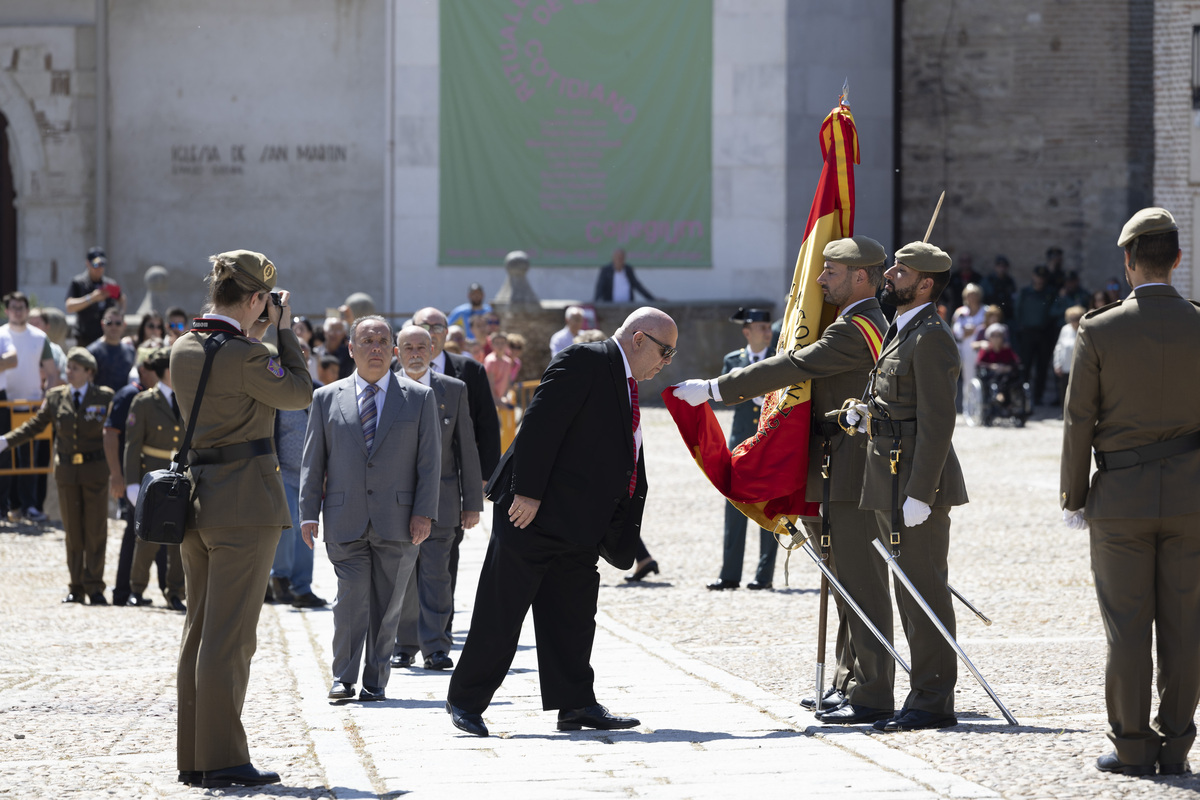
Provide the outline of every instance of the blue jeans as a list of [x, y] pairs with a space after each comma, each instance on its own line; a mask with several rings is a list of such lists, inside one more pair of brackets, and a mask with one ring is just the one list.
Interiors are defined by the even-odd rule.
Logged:
[[304, 543], [301, 533], [298, 504], [299, 488], [299, 477], [284, 476], [285, 493], [293, 527], [282, 532], [269, 575], [273, 578], [283, 578], [288, 580], [293, 594], [300, 595], [310, 592], [313, 569], [313, 551]]

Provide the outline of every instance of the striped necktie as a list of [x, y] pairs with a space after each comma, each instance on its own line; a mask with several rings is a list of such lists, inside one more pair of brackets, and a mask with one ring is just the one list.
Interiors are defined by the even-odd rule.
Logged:
[[[636, 434], [640, 424], [640, 414], [639, 399], [637, 381], [633, 378], [629, 376], [628, 381], [630, 392], [632, 427], [631, 435]], [[634, 439], [635, 448], [634, 457], [634, 464], [629, 485], [629, 497], [633, 498], [635, 490], [638, 475], [637, 468], [638, 453], [636, 451], [636, 436]]]
[[364, 389], [360, 397], [359, 410], [367, 452], [371, 451], [376, 430], [376, 424], [377, 412], [375, 400], [375, 395], [378, 391], [378, 386], [369, 383]]

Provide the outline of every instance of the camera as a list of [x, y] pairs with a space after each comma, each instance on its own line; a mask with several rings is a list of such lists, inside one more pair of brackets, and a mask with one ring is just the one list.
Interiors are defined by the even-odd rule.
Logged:
[[269, 302], [264, 305], [263, 311], [257, 321], [269, 321], [269, 309], [271, 305], [278, 307], [282, 306], [281, 296], [282, 298], [281, 292], [269, 292]]

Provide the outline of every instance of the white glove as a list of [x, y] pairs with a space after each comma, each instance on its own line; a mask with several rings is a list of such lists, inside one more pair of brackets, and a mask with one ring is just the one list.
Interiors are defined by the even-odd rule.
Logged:
[[710, 400], [709, 380], [689, 379], [675, 386], [672, 395], [692, 406], [698, 406]]
[[0, 437], [0, 453], [4, 452], [8, 447], [8, 440], [4, 438]]
[[1063, 522], [1070, 530], [1088, 530], [1088, 522], [1084, 517], [1084, 513], [1082, 509], [1071, 511], [1063, 509]]
[[931, 512], [930, 506], [923, 502], [913, 497], [906, 497], [902, 507], [903, 519], [905, 527], [912, 528], [920, 525], [930, 516]]
[[867, 433], [869, 419], [867, 415], [867, 406], [863, 403], [858, 403], [846, 411], [846, 420], [848, 424], [856, 427], [859, 432], [863, 433]]
[[129, 484], [126, 488], [126, 496], [130, 504], [137, 506], [136, 505], [140, 490], [140, 484]]

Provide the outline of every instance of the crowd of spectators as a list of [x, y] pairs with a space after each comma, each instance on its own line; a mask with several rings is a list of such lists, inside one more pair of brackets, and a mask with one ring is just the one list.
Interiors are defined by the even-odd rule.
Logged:
[[1089, 291], [1083, 285], [1077, 272], [1064, 269], [1062, 248], [1052, 246], [1046, 250], [1046, 261], [1032, 268], [1029, 283], [1019, 287], [1010, 272], [1010, 262], [1005, 255], [996, 255], [990, 274], [982, 275], [974, 270], [972, 255], [963, 253], [942, 297], [942, 304], [958, 345], [962, 361], [960, 399], [974, 377], [988, 350], [987, 331], [1002, 323], [1006, 346], [1011, 348], [1019, 380], [1029, 383], [1034, 404], [1061, 408], [1069, 375], [1075, 332], [1082, 314], [1120, 299], [1120, 283], [1116, 277], [1108, 279], [1103, 289]]

